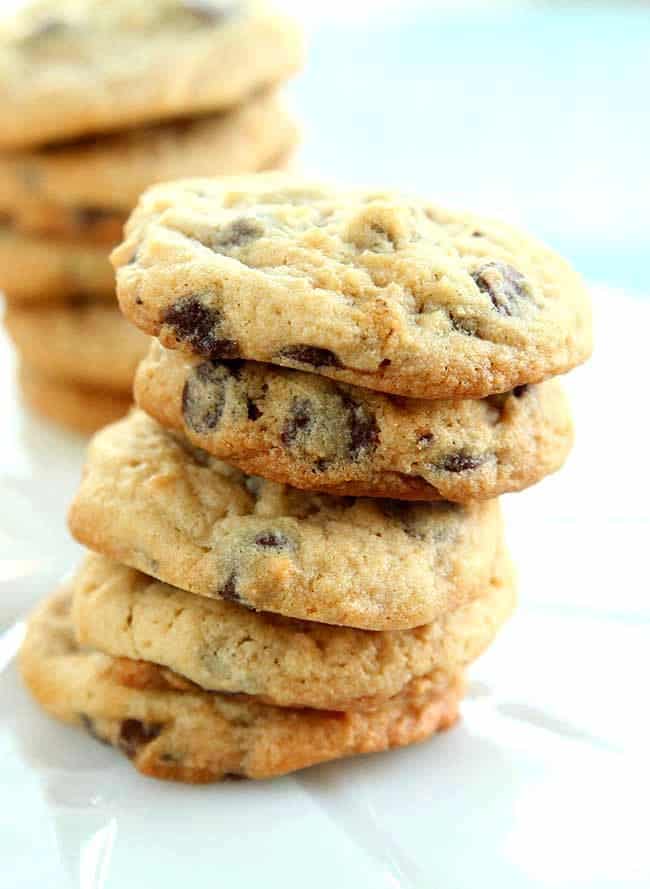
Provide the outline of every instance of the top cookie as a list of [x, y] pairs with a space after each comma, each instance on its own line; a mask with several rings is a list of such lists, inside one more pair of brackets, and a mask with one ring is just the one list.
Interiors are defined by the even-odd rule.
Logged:
[[300, 66], [302, 51], [300, 35], [291, 21], [268, 10], [265, 3], [246, 0], [148, 0], [147, 4], [130, 0], [43, 0], [31, 4], [3, 26], [0, 36], [0, 104], [3, 108], [0, 147], [7, 148], [39, 144], [124, 128], [149, 121], [163, 120], [234, 106], [261, 86], [280, 82]]
[[212, 358], [242, 357], [307, 370], [370, 389], [423, 398], [488, 396], [564, 372], [588, 357], [591, 349], [590, 303], [580, 278], [552, 250], [504, 225], [469, 215], [449, 212], [397, 194], [340, 190], [301, 182], [283, 173], [215, 180], [186, 180], [154, 187], [143, 196], [126, 229], [127, 238], [111, 257], [118, 271], [118, 296], [125, 315], [165, 345]]

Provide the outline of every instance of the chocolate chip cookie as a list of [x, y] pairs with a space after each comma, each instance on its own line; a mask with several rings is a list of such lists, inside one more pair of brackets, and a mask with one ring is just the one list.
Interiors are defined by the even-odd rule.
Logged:
[[113, 304], [115, 300], [115, 279], [113, 270], [107, 257], [108, 247], [80, 244], [65, 240], [53, 241], [43, 238], [18, 232], [12, 226], [0, 225], [0, 287], [10, 304], [25, 304], [54, 303], [66, 301], [72, 296], [92, 296], [94, 300], [102, 299]]
[[26, 309], [10, 306], [6, 312], [5, 325], [24, 362], [40, 374], [74, 385], [82, 385], [130, 394], [134, 372], [148, 345], [148, 339], [123, 318], [116, 306], [90, 302], [76, 303]]
[[211, 359], [245, 358], [293, 367], [359, 386], [414, 398], [484, 397], [562, 373], [587, 358], [591, 350], [590, 302], [580, 279], [562, 259], [545, 246], [507, 226], [467, 214], [453, 213], [398, 194], [352, 191], [302, 182], [282, 173], [223, 180], [188, 180], [157, 186], [145, 193], [127, 225], [125, 242], [113, 252], [121, 307], [133, 322], [168, 346]]
[[65, 383], [41, 373], [21, 362], [18, 374], [18, 381], [23, 398], [29, 407], [40, 416], [84, 435], [91, 434], [102, 427], [119, 419], [127, 413], [131, 405], [130, 395], [80, 384]]
[[282, 81], [299, 69], [302, 58], [301, 37], [292, 21], [269, 10], [265, 3], [243, 0], [116, 0], [45, 0], [27, 6], [5, 25], [0, 41], [0, 105], [3, 109], [0, 146], [5, 149], [43, 144], [132, 127], [141, 124], [217, 111], [237, 105], [259, 89]]
[[263, 702], [277, 706], [343, 710], [376, 708], [402, 692], [413, 679], [427, 676], [443, 689], [488, 646], [513, 609], [515, 597], [512, 570], [504, 553], [499, 553], [487, 588], [478, 598], [416, 629], [389, 632], [376, 632], [318, 624], [249, 611], [232, 602], [192, 595], [97, 555], [86, 558], [73, 581], [73, 623], [78, 644], [117, 657], [149, 661], [170, 669], [207, 690], [253, 695]]
[[25, 683], [40, 705], [57, 719], [83, 727], [89, 734], [120, 749], [140, 772], [152, 776], [195, 783], [215, 781], [228, 775], [266, 778], [291, 772], [320, 762], [358, 754], [376, 752], [417, 742], [455, 723], [463, 684], [460, 676], [444, 691], [424, 678], [415, 680], [399, 695], [375, 710], [341, 711], [284, 708], [265, 705], [253, 697], [225, 695], [204, 690], [173, 673], [146, 662], [117, 659], [77, 646], [72, 630], [69, 590], [64, 588], [44, 602], [32, 615], [20, 655], [20, 667]]
[[134, 411], [128, 418], [98, 433], [90, 445], [81, 487], [70, 510], [70, 530], [79, 541], [95, 551], [195, 594], [226, 599], [256, 610], [270, 611], [289, 617], [375, 630], [406, 629], [427, 623], [481, 594], [487, 587], [503, 534], [497, 500], [467, 505], [337, 497], [309, 493], [245, 475], [174, 436], [142, 412]]
[[262, 93], [243, 105], [218, 115], [176, 121], [128, 131], [102, 138], [29, 151], [0, 154], [0, 211], [7, 213], [15, 227], [28, 232], [113, 245], [120, 240], [126, 215], [136, 203], [141, 192], [154, 183], [177, 178], [181, 175], [224, 175], [269, 168], [296, 144], [297, 130], [278, 97], [272, 93]]
[[477, 400], [419, 400], [386, 395], [306, 373], [253, 362], [208, 360], [165, 349], [154, 340], [146, 359], [139, 366], [133, 390], [138, 405], [165, 426], [183, 433], [193, 444], [247, 472], [304, 489], [359, 496], [375, 496], [401, 499], [466, 501], [491, 498], [508, 491], [521, 490], [562, 466], [572, 443], [572, 428], [567, 401], [559, 384], [554, 380]]

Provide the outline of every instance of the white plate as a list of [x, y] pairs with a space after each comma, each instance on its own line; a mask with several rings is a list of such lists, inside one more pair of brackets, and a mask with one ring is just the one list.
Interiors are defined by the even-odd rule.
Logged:
[[522, 606], [493, 649], [476, 666], [462, 722], [456, 729], [415, 748], [325, 766], [270, 783], [236, 782], [192, 789], [140, 777], [119, 754], [42, 715], [19, 684], [13, 659], [22, 632], [20, 623], [10, 626], [32, 600], [45, 594], [73, 563], [78, 551], [65, 532], [63, 512], [76, 484], [82, 452], [80, 442], [22, 414], [7, 381], [8, 349], [0, 345], [0, 397], [10, 406], [3, 432], [0, 483], [0, 623], [9, 628], [0, 641], [0, 889], [170, 889], [177, 886], [337, 889], [452, 889], [554, 887], [647, 887], [650, 883], [650, 856], [647, 852], [648, 749], [647, 680], [650, 670], [650, 604], [646, 563], [649, 523], [644, 415], [633, 382], [648, 378], [643, 337], [650, 327], [650, 308], [621, 294], [603, 293], [597, 302], [615, 304], [592, 365], [568, 377], [580, 437], [566, 470], [528, 493], [507, 499], [511, 546], [520, 566]]

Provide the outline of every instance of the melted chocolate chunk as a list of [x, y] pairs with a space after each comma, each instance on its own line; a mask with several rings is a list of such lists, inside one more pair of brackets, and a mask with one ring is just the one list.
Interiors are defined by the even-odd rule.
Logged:
[[240, 247], [260, 237], [264, 234], [264, 227], [261, 222], [253, 218], [240, 218], [218, 230], [208, 245], [212, 249], [219, 253], [219, 248], [225, 248]]
[[441, 463], [439, 468], [447, 472], [456, 473], [473, 470], [477, 468], [485, 461], [482, 458], [459, 452], [447, 455]]
[[119, 735], [118, 742], [120, 748], [131, 760], [135, 757], [141, 748], [156, 738], [160, 733], [162, 729], [162, 725], [154, 723], [144, 723], [135, 719], [127, 719], [122, 722]]
[[362, 405], [345, 396], [344, 403], [347, 413], [347, 423], [350, 433], [349, 453], [352, 460], [357, 460], [363, 452], [373, 453], [379, 443], [379, 431], [375, 415]]
[[525, 277], [515, 268], [499, 261], [493, 261], [485, 264], [471, 274], [481, 292], [488, 294], [496, 311], [501, 314], [507, 316], [517, 315], [522, 302], [531, 300]]
[[254, 541], [256, 545], [264, 548], [277, 549], [284, 549], [291, 548], [293, 544], [286, 535], [278, 531], [270, 530], [259, 533], [256, 537]]
[[518, 386], [517, 386], [512, 390], [512, 394], [517, 398], [521, 398], [528, 392], [530, 388], [528, 384], [523, 384]]
[[226, 386], [229, 375], [228, 366], [207, 361], [194, 368], [185, 383], [182, 395], [182, 409], [184, 420], [188, 427], [198, 434], [205, 435], [216, 428], [222, 416], [226, 400]]
[[300, 344], [283, 348], [277, 356], [297, 363], [306, 364], [316, 368], [323, 367], [341, 367], [343, 366], [338, 357], [335, 353], [327, 349], [313, 346]]
[[214, 359], [220, 358], [231, 359], [240, 357], [238, 344], [232, 340], [219, 337], [219, 331], [223, 320], [220, 312], [203, 304], [197, 296], [189, 296], [181, 299], [168, 308], [163, 315], [162, 322], [172, 327], [178, 340], [189, 343], [195, 353]]
[[218, 595], [222, 598], [236, 603], [243, 604], [243, 601], [237, 589], [237, 575], [233, 570], [224, 584], [218, 589]]
[[312, 405], [309, 399], [296, 397], [293, 400], [281, 433], [281, 440], [285, 447], [290, 447], [295, 441], [300, 434], [308, 431], [312, 425], [314, 421]]
[[248, 419], [254, 422], [260, 418], [263, 414], [256, 404], [251, 398], [247, 398], [247, 413]]

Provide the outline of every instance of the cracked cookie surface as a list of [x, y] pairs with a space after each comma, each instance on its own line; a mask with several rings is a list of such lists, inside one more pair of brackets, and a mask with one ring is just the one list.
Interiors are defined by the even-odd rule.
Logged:
[[414, 398], [484, 397], [562, 373], [587, 358], [591, 350], [590, 302], [580, 279], [568, 264], [544, 245], [504, 224], [431, 206], [425, 202], [391, 193], [351, 191], [303, 182], [284, 173], [218, 180], [186, 180], [154, 187], [143, 195], [126, 228], [126, 240], [111, 255], [117, 271], [118, 297], [126, 316], [165, 345], [212, 359], [245, 358], [293, 367], [360, 386]]
[[195, 445], [245, 471], [303, 489], [342, 494], [416, 500], [449, 500], [461, 502], [490, 498], [531, 485], [562, 465], [572, 444], [572, 426], [567, 401], [557, 380], [519, 388], [510, 393], [474, 400], [418, 400], [386, 395], [302, 372], [254, 362], [210, 361], [163, 348], [154, 340], [136, 375], [134, 393], [137, 404], [166, 427], [181, 432]]
[[259, 702], [257, 698], [206, 692], [181, 677], [146, 662], [112, 658], [91, 650], [81, 650], [75, 641], [70, 616], [70, 590], [64, 587], [39, 606], [31, 617], [18, 662], [27, 687], [42, 707], [55, 718], [82, 727], [96, 740], [105, 741], [122, 751], [139, 771], [150, 776], [201, 784], [232, 775], [264, 779], [341, 757], [376, 752], [421, 741], [436, 731], [448, 728], [456, 721], [464, 683], [459, 675], [444, 691], [432, 687], [426, 678], [413, 681], [402, 694], [374, 711], [333, 711], [273, 707]]
[[115, 0], [42, 0], [32, 3], [5, 23], [0, 39], [0, 104], [3, 110], [0, 145], [5, 149], [62, 141], [108, 131], [119, 130], [149, 122], [222, 110], [243, 102], [258, 89], [283, 81], [301, 66], [302, 41], [294, 22], [270, 10], [265, 3], [243, 0]]
[[75, 537], [91, 549], [173, 585], [200, 595], [229, 599], [250, 608], [307, 620], [370, 629], [403, 629], [424, 624], [484, 592], [503, 536], [500, 509], [496, 500], [466, 505], [355, 498], [308, 493], [241, 473], [169, 433], [144, 413], [135, 410], [128, 418], [100, 432], [91, 442], [80, 488], [70, 510], [69, 523]]
[[489, 583], [478, 598], [417, 629], [381, 632], [335, 627], [252, 612], [232, 602], [197, 596], [160, 582], [99, 555], [88, 556], [72, 582], [73, 598], [72, 620], [78, 644], [117, 657], [149, 661], [174, 671], [207, 690], [253, 695], [271, 705], [325, 709], [374, 709], [403, 691], [412, 680], [426, 676], [442, 690], [489, 645], [514, 607], [515, 597], [512, 570], [505, 553], [498, 554]]

